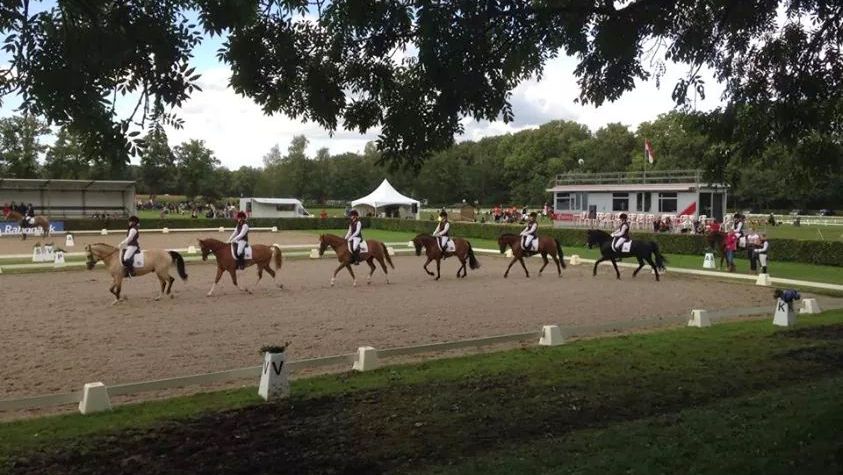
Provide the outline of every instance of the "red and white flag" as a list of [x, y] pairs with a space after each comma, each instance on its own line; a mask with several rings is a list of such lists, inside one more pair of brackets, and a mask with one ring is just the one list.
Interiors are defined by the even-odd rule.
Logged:
[[648, 163], [653, 164], [655, 158], [652, 145], [650, 141], [646, 138], [644, 144], [645, 157], [648, 162]]

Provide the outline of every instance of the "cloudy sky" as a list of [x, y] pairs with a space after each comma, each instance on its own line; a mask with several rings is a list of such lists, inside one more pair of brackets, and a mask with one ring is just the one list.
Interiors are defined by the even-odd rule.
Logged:
[[[294, 120], [282, 115], [267, 116], [249, 99], [237, 95], [227, 86], [230, 74], [227, 66], [218, 62], [215, 54], [221, 43], [219, 38], [205, 40], [196, 52], [193, 64], [202, 75], [199, 82], [203, 90], [195, 93], [178, 113], [186, 121], [183, 130], [168, 130], [172, 146], [192, 138], [204, 140], [226, 167], [235, 168], [243, 165], [260, 166], [263, 157], [271, 147], [277, 144], [284, 150], [294, 135], [304, 134], [310, 141], [309, 151], [312, 155], [318, 148], [327, 147], [333, 153], [362, 151], [366, 142], [375, 139], [377, 130], [366, 135], [338, 129], [332, 136], [318, 125]], [[670, 66], [659, 90], [653, 81], [640, 83], [618, 101], [598, 107], [575, 104], [578, 90], [573, 72], [576, 66], [575, 58], [561, 57], [548, 63], [541, 81], [531, 80], [523, 83], [514, 90], [512, 100], [516, 120], [508, 124], [501, 122], [478, 122], [468, 119], [464, 120], [466, 132], [456, 140], [475, 140], [487, 136], [509, 133], [536, 126], [551, 120], [562, 119], [578, 121], [595, 130], [608, 123], [619, 122], [634, 129], [641, 122], [651, 120], [672, 108], [671, 91], [676, 80], [687, 73], [687, 67], [680, 65]], [[707, 74], [703, 74], [706, 81], [706, 99], [697, 101], [696, 109], [709, 110], [719, 105], [722, 88]], [[0, 109], [0, 117], [12, 114], [17, 101], [11, 98]]]

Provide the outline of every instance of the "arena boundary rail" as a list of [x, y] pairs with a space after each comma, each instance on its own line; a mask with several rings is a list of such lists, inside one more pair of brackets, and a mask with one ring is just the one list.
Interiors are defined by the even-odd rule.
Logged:
[[[169, 390], [190, 386], [197, 386], [260, 377], [262, 367], [258, 365], [229, 370], [131, 383], [107, 385], [108, 397], [133, 395], [153, 391]], [[452, 341], [376, 350], [378, 359], [402, 357], [456, 350], [479, 348], [498, 344], [526, 342], [532, 339], [534, 343], [530, 346], [538, 345], [542, 330]], [[616, 332], [664, 327], [666, 323], [678, 325], [688, 321], [688, 314], [668, 317], [655, 317], [625, 321], [610, 322], [603, 324], [560, 327], [563, 339], [582, 339], [610, 334]], [[64, 393], [0, 400], [0, 412], [40, 409], [80, 403], [83, 396], [83, 390]], [[350, 370], [357, 357], [356, 353], [344, 354], [291, 361], [287, 363], [291, 371], [311, 370], [328, 367], [346, 366], [345, 371]], [[713, 323], [734, 317], [769, 315], [774, 308], [765, 306], [727, 309], [711, 311], [707, 314]], [[421, 361], [438, 359], [434, 356]], [[831, 310], [838, 306], [825, 306]]]

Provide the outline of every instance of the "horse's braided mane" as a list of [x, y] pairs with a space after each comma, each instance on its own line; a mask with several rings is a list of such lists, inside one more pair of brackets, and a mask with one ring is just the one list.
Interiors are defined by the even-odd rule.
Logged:
[[499, 236], [502, 238], [516, 237], [519, 235], [512, 233], [504, 233]]

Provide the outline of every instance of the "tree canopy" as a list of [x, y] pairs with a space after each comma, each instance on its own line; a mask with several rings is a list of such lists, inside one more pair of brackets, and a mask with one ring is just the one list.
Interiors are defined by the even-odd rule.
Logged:
[[[706, 94], [699, 70], [707, 66], [725, 86], [722, 136], [743, 128], [740, 144], [726, 153], [737, 153], [779, 140], [798, 145], [811, 137], [840, 137], [843, 120], [843, 3], [837, 0], [283, 0], [57, 1], [54, 7], [30, 0], [1, 0], [0, 33], [10, 65], [0, 71], [0, 96], [21, 95], [24, 113], [45, 117], [51, 124], [70, 125], [80, 132], [80, 143], [92, 153], [126, 161], [127, 153], [144, 150], [137, 127], [150, 129], [160, 123], [181, 124], [173, 113], [197, 88], [198, 76], [190, 65], [191, 55], [205, 34], [227, 34], [218, 56], [232, 68], [231, 87], [262, 105], [263, 111], [313, 121], [327, 129], [378, 130], [380, 158], [391, 163], [418, 166], [434, 151], [446, 149], [462, 129], [460, 118], [512, 120], [511, 91], [523, 80], [541, 74], [548, 60], [562, 54], [576, 57], [580, 101], [596, 105], [615, 100], [641, 80], [661, 80], [668, 63], [688, 64], [688, 74], [671, 88], [673, 100], [682, 107], [695, 94]], [[129, 118], [115, 113], [116, 97], [125, 95], [138, 102]]]

